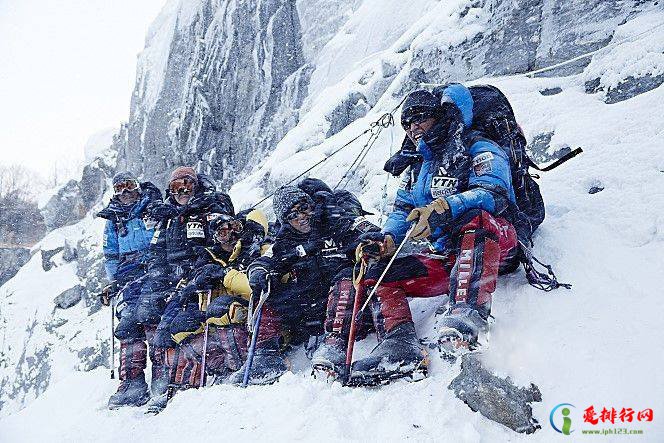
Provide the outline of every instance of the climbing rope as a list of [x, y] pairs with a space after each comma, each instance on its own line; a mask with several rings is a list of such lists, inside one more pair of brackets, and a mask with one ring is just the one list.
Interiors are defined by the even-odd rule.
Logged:
[[[371, 134], [369, 138], [354, 161], [341, 179], [347, 177], [351, 168], [359, 166], [364, 158], [375, 142], [383, 129], [388, 127], [394, 125], [394, 114], [405, 100], [405, 96], [391, 111], [384, 114], [375, 121], [371, 122], [369, 127], [346, 143], [335, 150], [330, 154], [302, 172], [281, 186], [290, 185], [304, 176], [314, 169], [328, 160], [341, 151], [355, 142], [367, 133]], [[274, 190], [250, 207], [255, 208], [273, 196], [276, 190]], [[335, 187], [335, 189], [338, 187], [341, 181]]]
[[346, 187], [350, 183], [350, 179], [355, 173], [372, 147], [374, 145], [383, 129], [387, 128], [394, 125], [394, 117], [392, 113], [385, 113], [376, 121], [371, 123], [370, 127], [371, 133], [369, 138], [344, 174], [334, 187], [333, 189], [335, 190], [340, 187], [341, 183], [347, 178], [346, 182], [342, 189]]

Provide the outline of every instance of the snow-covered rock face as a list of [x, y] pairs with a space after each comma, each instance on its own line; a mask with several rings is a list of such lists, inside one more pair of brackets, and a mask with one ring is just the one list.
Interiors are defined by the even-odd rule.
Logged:
[[8, 248], [4, 247], [0, 247], [0, 286], [14, 276], [22, 266], [26, 264], [30, 258], [30, 249], [19, 247]]
[[229, 186], [252, 164], [256, 162], [297, 122], [297, 110], [305, 94], [309, 70], [305, 65], [302, 50], [300, 26], [295, 2], [291, 0], [261, 0], [249, 2], [238, 0], [170, 1], [148, 34], [146, 49], [139, 58], [137, 81], [132, 100], [127, 147], [120, 151], [119, 165], [163, 184], [165, 173], [181, 164], [195, 165]]
[[[506, 374], [539, 384], [546, 404], [536, 411], [543, 418], [551, 395], [560, 401], [592, 401], [596, 385], [605, 399], [614, 387], [619, 404], [648, 403], [647, 382], [635, 377], [615, 387], [614, 379], [629, 371], [633, 361], [641, 361], [652, 374], [663, 363], [643, 356], [643, 348], [635, 343], [618, 362], [612, 355], [626, 339], [656, 348], [658, 338], [647, 332], [658, 329], [661, 306], [657, 278], [662, 272], [664, 160], [656, 141], [662, 130], [664, 28], [641, 34], [664, 20], [658, 1], [468, 0], [308, 0], [171, 0], [150, 30], [139, 64], [130, 120], [113, 140], [118, 157], [105, 170], [106, 181], [116, 169], [130, 169], [161, 186], [173, 166], [192, 163], [229, 187], [237, 209], [247, 207], [366, 129], [371, 121], [397, 106], [403, 95], [424, 83], [472, 81], [495, 84], [505, 91], [540, 162], [571, 147], [583, 146], [586, 153], [573, 163], [544, 176], [541, 181], [548, 217], [538, 234], [536, 252], [556, 267], [560, 278], [576, 285], [563, 296], [544, 296], [525, 285], [522, 273], [506, 278], [498, 287], [494, 311], [498, 320], [487, 359]], [[105, 187], [98, 176], [90, 190], [73, 183], [71, 200], [66, 187], [53, 202], [49, 225], [58, 228], [34, 248], [32, 258], [0, 291], [0, 416], [22, 408], [43, 392], [47, 385], [79, 378], [89, 386], [109, 390], [87, 398], [86, 415], [93, 423], [114, 386], [74, 373], [107, 364], [109, 351], [108, 309], [101, 310], [93, 295], [102, 285], [100, 242], [103, 223], [90, 217]], [[348, 397], [362, 405], [370, 394], [343, 391], [347, 397], [301, 380], [301, 373], [270, 390], [249, 390], [246, 396], [223, 386], [237, 412], [290, 394], [298, 397], [293, 404], [316, 411], [331, 433], [349, 425], [335, 422], [334, 416], [347, 417]], [[398, 427], [393, 434], [367, 423], [363, 412], [347, 437], [404, 439], [421, 420], [401, 407], [381, 409], [381, 401], [397, 394], [420, 406], [422, 396], [440, 395], [444, 370], [437, 366], [424, 386], [394, 386], [371, 398], [373, 412]], [[347, 188], [358, 193], [365, 207], [379, 213], [396, 192], [397, 180], [387, 178], [380, 168], [391, 151], [398, 149], [404, 132], [398, 126], [385, 129], [351, 178]], [[497, 442], [511, 437], [463, 415], [468, 426], [456, 424], [457, 401], [445, 396], [434, 408], [454, 442], [486, 432]], [[359, 153], [366, 136], [311, 172], [315, 175], [336, 184]], [[596, 54], [532, 79], [510, 75], [549, 65], [604, 47]], [[160, 415], [164, 421], [190, 411], [195, 396], [218, 394], [222, 389], [176, 396], [173, 415]], [[40, 415], [66, 390], [61, 385], [54, 395], [24, 414]], [[131, 433], [136, 428], [121, 426], [134, 415], [108, 417], [108, 427]], [[595, 334], [592, 349], [561, 345]], [[281, 422], [267, 422], [264, 435], [285, 435]], [[592, 382], [578, 382], [573, 373], [588, 371], [596, 375]], [[438, 430], [417, 427], [422, 439], [436, 439]], [[629, 318], [640, 322], [621, 331], [613, 327]], [[286, 406], [278, 412], [286, 418], [303, 415]], [[427, 319], [418, 325], [418, 334], [429, 334]], [[21, 416], [7, 422], [11, 429], [20, 429]], [[164, 435], [170, 429], [159, 421], [152, 425]], [[58, 249], [47, 261], [47, 271], [41, 258]], [[206, 397], [207, 404], [218, 405], [218, 398]], [[639, 302], [625, 304], [625, 293]], [[313, 430], [305, 422], [298, 433]]]
[[[441, 83], [522, 72], [550, 65], [606, 45], [618, 25], [654, 2], [616, 0], [602, 1], [526, 0], [522, 1], [470, 0], [413, 0], [406, 6], [399, 0], [348, 0], [332, 2], [328, 0], [261, 0], [256, 2], [207, 0], [171, 0], [151, 27], [138, 66], [137, 81], [132, 100], [126, 142], [117, 147], [119, 168], [133, 170], [163, 187], [169, 171], [180, 164], [194, 165], [228, 187], [247, 175], [309, 111], [320, 112], [323, 119], [311, 124], [328, 126], [323, 136], [330, 137], [366, 114], [386, 92], [399, 96], [424, 83]], [[585, 58], [546, 75], [578, 73], [590, 60]], [[350, 81], [349, 75], [358, 69], [363, 71]]]
[[57, 379], [73, 369], [90, 370], [108, 363], [108, 330], [103, 335], [104, 327], [109, 328], [108, 310], [100, 311], [99, 300], [93, 295], [101, 291], [103, 268], [99, 253], [101, 240], [99, 235], [104, 225], [103, 220], [96, 220], [88, 216], [77, 224], [55, 230], [34, 246], [29, 260], [12, 279], [0, 287], [0, 414], [4, 415], [21, 407], [38, 396], [47, 388], [53, 377]]
[[80, 180], [71, 180], [55, 192], [40, 208], [48, 229], [52, 230], [76, 223], [85, 217], [93, 206], [99, 203], [104, 193], [109, 187], [110, 180], [114, 174], [116, 154], [114, 150], [107, 150], [99, 156], [92, 162], [84, 167]]

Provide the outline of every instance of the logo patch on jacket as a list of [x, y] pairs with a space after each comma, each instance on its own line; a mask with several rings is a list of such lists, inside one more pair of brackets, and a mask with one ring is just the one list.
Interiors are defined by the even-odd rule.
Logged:
[[354, 219], [351, 229], [355, 230], [359, 232], [364, 233], [369, 231], [373, 228], [375, 227], [372, 223], [367, 220], [364, 216], [359, 216]]
[[188, 239], [197, 238], [205, 238], [205, 233], [202, 222], [193, 221], [189, 221], [186, 226], [186, 235]]
[[342, 258], [346, 256], [340, 250], [340, 246], [335, 240], [331, 238], [323, 239], [323, 247], [321, 250], [321, 254], [324, 258], [328, 258], [337, 257]]
[[445, 197], [456, 193], [457, 183], [458, 185], [458, 179], [453, 177], [439, 176], [433, 176], [431, 184], [431, 193], [433, 198]]
[[479, 176], [493, 172], [492, 171], [492, 160], [495, 158], [491, 152], [486, 152], [473, 157], [473, 168], [475, 176]]

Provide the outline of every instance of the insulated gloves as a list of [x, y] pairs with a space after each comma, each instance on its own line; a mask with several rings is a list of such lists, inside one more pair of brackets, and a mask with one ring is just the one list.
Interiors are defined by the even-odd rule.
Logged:
[[355, 250], [355, 256], [357, 261], [364, 260], [364, 261], [377, 260], [383, 258], [392, 256], [396, 252], [396, 247], [392, 236], [384, 234], [380, 232], [368, 232], [361, 235], [358, 239], [360, 242]]
[[260, 266], [255, 266], [250, 269], [248, 273], [249, 283], [252, 290], [252, 297], [254, 300], [258, 300], [263, 292], [266, 292], [268, 287], [268, 279], [270, 272], [267, 268]]
[[114, 281], [104, 287], [99, 295], [98, 295], [103, 306], [110, 306], [110, 300], [117, 295], [118, 288], [117, 283]]
[[344, 211], [337, 203], [335, 195], [333, 193], [325, 191], [318, 191], [312, 196], [315, 206], [314, 218], [315, 222], [314, 226], [327, 226], [329, 230], [334, 230], [338, 222], [344, 215]]
[[431, 203], [423, 207], [415, 208], [411, 211], [406, 220], [410, 222], [416, 221], [415, 227], [409, 237], [416, 240], [424, 239], [428, 237], [432, 234], [432, 230], [445, 225], [451, 220], [451, 212], [447, 201], [443, 198], [438, 198]]
[[212, 301], [206, 313], [207, 322], [219, 326], [226, 326], [234, 324], [245, 324], [247, 317], [247, 313], [248, 301], [242, 298], [233, 296], [224, 295], [216, 298]]
[[206, 290], [213, 289], [218, 281], [223, 280], [227, 272], [227, 269], [217, 264], [206, 264], [198, 271], [193, 279], [194, 284], [198, 290]]
[[167, 203], [156, 203], [158, 204], [151, 205], [148, 210], [149, 216], [155, 220], [164, 220], [169, 219], [178, 215], [179, 213], [178, 209], [174, 205]]

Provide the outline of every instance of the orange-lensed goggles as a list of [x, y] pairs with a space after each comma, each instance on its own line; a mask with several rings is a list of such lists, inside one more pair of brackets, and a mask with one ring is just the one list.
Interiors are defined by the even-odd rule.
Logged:
[[176, 179], [169, 183], [169, 191], [173, 194], [181, 195], [182, 194], [188, 194], [193, 192], [196, 183], [193, 179], [184, 177], [186, 178]]
[[136, 191], [139, 187], [139, 183], [135, 180], [129, 180], [120, 182], [113, 185], [114, 192], [116, 195], [120, 195], [126, 192], [131, 192]]

